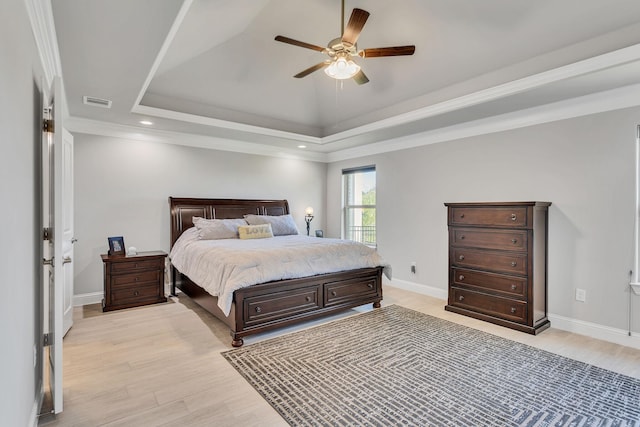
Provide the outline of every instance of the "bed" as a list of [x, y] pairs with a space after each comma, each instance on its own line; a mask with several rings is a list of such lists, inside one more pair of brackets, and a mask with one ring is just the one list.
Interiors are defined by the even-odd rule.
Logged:
[[[317, 275], [264, 282], [237, 289], [233, 292], [229, 310], [222, 309], [219, 298], [212, 295], [181, 271], [171, 262], [171, 292], [174, 296], [178, 288], [199, 305], [229, 326], [233, 347], [243, 346], [243, 337], [324, 316], [372, 302], [374, 308], [378, 308], [382, 299], [382, 276], [384, 265], [373, 266]], [[194, 216], [209, 219], [225, 219], [242, 218], [246, 215], [261, 215], [278, 216], [290, 214], [287, 200], [211, 199], [170, 197], [171, 249], [183, 234], [192, 230]]]

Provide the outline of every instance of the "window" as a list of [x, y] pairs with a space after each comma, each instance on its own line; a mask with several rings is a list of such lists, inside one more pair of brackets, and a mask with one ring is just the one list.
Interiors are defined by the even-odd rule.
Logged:
[[368, 166], [366, 167], [342, 170], [343, 176], [343, 238], [363, 243], [370, 246], [376, 246], [376, 177], [375, 166]]

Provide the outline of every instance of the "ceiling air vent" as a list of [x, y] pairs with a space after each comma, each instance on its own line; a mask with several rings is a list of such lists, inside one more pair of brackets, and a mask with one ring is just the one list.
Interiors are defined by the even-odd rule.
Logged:
[[83, 96], [83, 102], [84, 104], [98, 107], [107, 108], [111, 108], [112, 101], [110, 100], [95, 97], [89, 96]]

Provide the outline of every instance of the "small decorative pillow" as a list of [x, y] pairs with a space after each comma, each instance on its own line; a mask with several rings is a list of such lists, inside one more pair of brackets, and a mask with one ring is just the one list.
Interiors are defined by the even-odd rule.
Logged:
[[193, 217], [192, 220], [198, 232], [199, 239], [204, 240], [231, 239], [238, 238], [238, 227], [247, 224], [244, 219], [207, 219], [200, 217]]
[[294, 235], [299, 234], [299, 231], [292, 216], [290, 214], [278, 216], [258, 215], [249, 214], [244, 216], [249, 225], [270, 224], [273, 232], [273, 236]]
[[258, 225], [239, 226], [238, 229], [240, 239], [253, 239], [268, 238], [273, 237], [272, 229], [270, 224], [262, 224]]

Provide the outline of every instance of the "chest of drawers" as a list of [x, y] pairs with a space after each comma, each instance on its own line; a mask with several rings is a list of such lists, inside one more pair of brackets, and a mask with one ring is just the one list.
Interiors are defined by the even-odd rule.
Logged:
[[493, 203], [445, 203], [448, 209], [449, 251], [449, 283], [447, 311], [455, 312], [532, 334], [536, 334], [549, 327], [547, 316], [547, 227], [549, 202], [511, 202]]
[[166, 253], [161, 251], [154, 251], [150, 252], [141, 252], [137, 255], [127, 256], [117, 256], [101, 255], [104, 268], [104, 290], [103, 311], [108, 311], [157, 303], [166, 301], [164, 290], [164, 278]]

